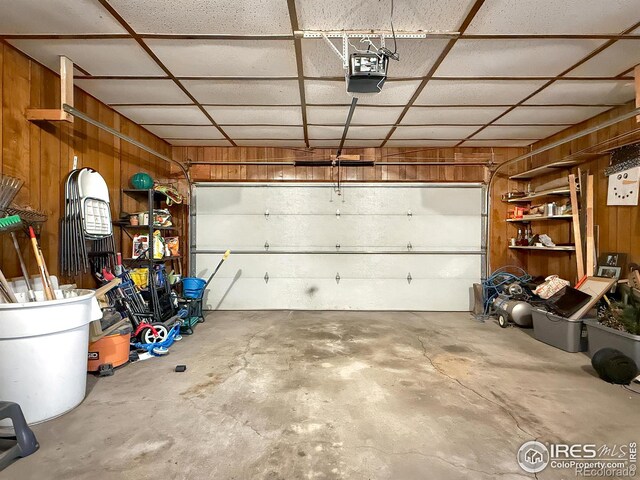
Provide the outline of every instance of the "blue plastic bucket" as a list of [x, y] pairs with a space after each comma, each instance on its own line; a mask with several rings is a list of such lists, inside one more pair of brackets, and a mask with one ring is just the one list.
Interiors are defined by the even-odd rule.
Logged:
[[182, 279], [183, 289], [183, 296], [186, 298], [199, 298], [202, 296], [206, 282], [205, 280], [195, 277], [187, 277]]

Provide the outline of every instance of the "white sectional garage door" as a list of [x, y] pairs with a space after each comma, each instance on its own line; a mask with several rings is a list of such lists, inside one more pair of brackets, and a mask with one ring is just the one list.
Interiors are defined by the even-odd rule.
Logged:
[[257, 309], [469, 311], [471, 285], [481, 279], [484, 256], [484, 188], [477, 184], [351, 184], [344, 186], [339, 196], [329, 184], [243, 184], [197, 183], [194, 187], [192, 206], [191, 273], [203, 278], [208, 278], [226, 249], [232, 249], [232, 254], [211, 283], [205, 297], [205, 308], [227, 310]]

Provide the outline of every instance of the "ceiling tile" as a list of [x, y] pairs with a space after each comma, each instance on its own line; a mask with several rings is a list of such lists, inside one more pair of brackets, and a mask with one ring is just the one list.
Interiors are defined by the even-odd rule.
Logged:
[[489, 126], [474, 136], [473, 139], [478, 140], [484, 139], [488, 140], [497, 139], [503, 140], [514, 139], [518, 140], [543, 139], [552, 135], [569, 127], [571, 125], [559, 126], [518, 126], [508, 125], [506, 126]]
[[281, 126], [225, 126], [224, 130], [231, 138], [236, 139], [303, 139], [303, 127]]
[[[300, 28], [306, 30], [388, 30], [390, 17], [390, 1], [350, 0], [296, 0]], [[436, 2], [426, 2], [422, 0], [405, 0], [396, 5], [393, 20], [396, 31], [412, 31], [419, 30], [432, 31], [436, 30], [445, 31], [457, 31], [460, 25], [473, 4], [473, 0], [443, 0]]]
[[633, 82], [627, 81], [574, 81], [566, 80], [564, 81], [557, 81], [527, 101], [526, 104], [569, 104], [598, 105], [621, 104], [629, 101], [635, 98], [635, 94]]
[[185, 140], [169, 139], [168, 141], [171, 145], [176, 146], [209, 146], [228, 147], [232, 146], [230, 142], [226, 140], [201, 140], [203, 139], [195, 140]]
[[[345, 81], [305, 80], [306, 103], [315, 104], [350, 104], [352, 98], [350, 94], [346, 92], [346, 85]], [[402, 81], [386, 82], [383, 87], [381, 93], [369, 94], [360, 94], [358, 105], [367, 104], [402, 105], [407, 103], [415, 91], [420, 82], [416, 81]]]
[[303, 140], [298, 140], [293, 139], [289, 140], [233, 140], [239, 146], [271, 147], [284, 147], [307, 148]]
[[79, 79], [75, 81], [76, 85], [105, 103], [110, 104], [157, 104], [181, 104], [190, 103], [189, 99], [176, 85], [172, 80], [166, 79], [153, 79], [147, 80], [121, 79], [117, 80], [109, 79], [99, 79], [83, 80]]
[[525, 147], [531, 145], [538, 140], [466, 140], [460, 147]]
[[609, 34], [621, 32], [638, 20], [638, 3], [631, 0], [486, 0], [467, 30], [467, 34]]
[[489, 122], [504, 112], [507, 107], [411, 107], [400, 124], [405, 125], [440, 124], [455, 124], [482, 125]]
[[235, 80], [183, 80], [183, 84], [200, 103], [207, 104], [236, 105], [287, 105], [300, 104], [298, 80], [247, 80], [243, 81]]
[[442, 147], [454, 147], [458, 142], [458, 140], [429, 140], [407, 139], [401, 139], [399, 140], [391, 139], [386, 142], [385, 147], [435, 147], [433, 148]]
[[60, 65], [59, 56], [63, 55], [68, 57], [76, 64], [93, 75], [152, 76], [165, 76], [164, 72], [159, 67], [133, 39], [98, 39], [30, 40], [8, 40], [11, 44], [29, 56], [56, 72], [60, 72]]
[[180, 126], [156, 125], [155, 126], [149, 125], [144, 127], [161, 138], [170, 139], [223, 139], [223, 136], [215, 126], [188, 126], [184, 125]]
[[136, 123], [149, 125], [154, 124], [162, 124], [169, 125], [173, 124], [192, 125], [210, 125], [209, 121], [197, 106], [115, 106], [115, 110], [130, 119]]
[[556, 76], [574, 64], [605, 42], [602, 40], [511, 39], [507, 40], [497, 39], [492, 40], [483, 39], [481, 40], [458, 40], [435, 73], [435, 77], [521, 77]]
[[216, 122], [222, 125], [231, 124], [251, 124], [296, 125], [302, 125], [302, 115], [300, 106], [279, 106], [275, 107], [263, 106], [208, 106], [204, 108], [210, 113]]
[[138, 0], [110, 0], [111, 4], [138, 33], [203, 34], [291, 34], [291, 28], [286, 1], [252, 0]]
[[456, 139], [462, 139], [470, 135], [480, 127], [474, 126], [429, 126], [425, 127], [411, 126], [399, 126], [392, 135], [391, 139], [397, 140], [400, 139], [443, 139], [447, 140]]
[[119, 23], [94, 0], [44, 0], [0, 0], [0, 7], [0, 34], [91, 34], [114, 33], [126, 33]]
[[628, 69], [640, 64], [640, 40], [620, 40], [597, 55], [575, 69], [568, 73], [568, 76], [575, 77], [593, 77], [604, 76], [613, 77]]
[[[348, 131], [347, 139], [384, 139], [392, 127], [368, 126], [351, 126]], [[318, 126], [314, 125], [308, 127], [309, 137], [315, 139], [338, 139], [342, 138], [344, 127], [342, 126]]]
[[187, 40], [165, 39], [148, 39], [147, 43], [170, 71], [177, 76], [266, 76], [283, 77], [290, 76], [297, 77], [297, 68], [293, 41], [289, 40], [268, 41], [250, 40]]
[[520, 101], [543, 85], [545, 81], [477, 80], [458, 80], [454, 81], [438, 80], [430, 80], [415, 102], [419, 105], [511, 105]]
[[513, 124], [576, 124], [581, 122], [608, 110], [610, 107], [594, 107], [582, 106], [572, 107], [528, 107], [524, 106], [516, 108], [497, 121], [496, 124], [504, 125]]
[[[352, 120], [352, 125], [365, 124], [374, 124], [378, 125], [389, 124], [394, 124], [403, 110], [403, 107], [384, 107], [362, 106], [358, 105], [354, 113]], [[349, 106], [307, 106], [307, 120], [309, 124], [343, 124], [346, 120], [349, 110]]]
[[[389, 78], [400, 77], [421, 77], [427, 73], [447, 44], [449, 40], [433, 38], [429, 39], [399, 40], [397, 48], [401, 58], [399, 62], [389, 61], [388, 72]], [[304, 74], [308, 77], [330, 77], [343, 76], [342, 62], [335, 53], [326, 43], [323, 39], [302, 39], [303, 64]], [[360, 42], [356, 39], [351, 39], [350, 53], [355, 53], [355, 48], [366, 50], [366, 44]], [[342, 39], [332, 39], [335, 46], [342, 52]], [[393, 42], [387, 41], [387, 48], [393, 48]], [[379, 46], [380, 42], [377, 40], [373, 42]]]

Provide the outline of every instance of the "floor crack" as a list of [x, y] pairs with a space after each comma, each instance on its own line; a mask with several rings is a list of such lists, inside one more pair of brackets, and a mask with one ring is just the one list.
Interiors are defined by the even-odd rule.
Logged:
[[473, 393], [477, 396], [494, 405], [507, 414], [513, 421], [518, 429], [523, 433], [527, 435], [527, 438], [532, 438], [535, 436], [523, 428], [522, 427], [517, 418], [513, 415], [509, 409], [502, 404], [482, 394], [476, 390], [460, 381], [459, 379], [448, 374], [435, 364], [430, 356], [428, 355], [426, 347], [423, 340], [420, 336], [416, 336], [421, 346], [423, 352], [423, 356], [427, 359], [433, 368], [441, 375], [456, 383], [465, 389]]
[[251, 348], [251, 344], [256, 337], [270, 328], [272, 327], [270, 326], [253, 333], [247, 341], [244, 349], [239, 356], [243, 363], [240, 367], [235, 370], [227, 377], [218, 384], [220, 385], [226, 383], [230, 379], [238, 374], [242, 371], [246, 370], [250, 363], [247, 356]]
[[240, 419], [229, 412], [224, 412], [227, 416], [231, 417], [237, 423], [241, 425], [249, 428], [258, 436], [263, 438], [263, 436], [253, 425], [249, 423], [249, 420], [245, 420], [244, 422], [240, 421]]
[[396, 452], [389, 452], [373, 446], [365, 445], [358, 445], [351, 447], [346, 447], [344, 448], [365, 449], [370, 449], [386, 455], [418, 455], [427, 458], [431, 458], [439, 460], [454, 467], [491, 476], [514, 475], [528, 477], [522, 473], [516, 472], [499, 472], [476, 469], [454, 462], [440, 456], [433, 454], [428, 454], [415, 450]]

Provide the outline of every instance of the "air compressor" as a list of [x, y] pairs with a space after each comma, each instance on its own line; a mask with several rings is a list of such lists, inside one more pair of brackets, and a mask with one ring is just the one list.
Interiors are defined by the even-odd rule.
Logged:
[[501, 294], [496, 297], [493, 301], [494, 311], [497, 316], [500, 327], [506, 328], [510, 321], [521, 327], [532, 327], [532, 306], [528, 303], [524, 301], [511, 298]]

